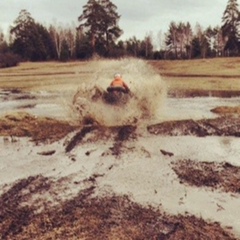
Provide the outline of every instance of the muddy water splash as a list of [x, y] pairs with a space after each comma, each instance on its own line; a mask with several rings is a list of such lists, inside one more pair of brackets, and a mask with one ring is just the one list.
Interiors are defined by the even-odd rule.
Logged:
[[[138, 121], [148, 120], [157, 118], [161, 110], [166, 94], [164, 82], [159, 75], [146, 61], [133, 59], [122, 59], [120, 60], [102, 60], [89, 62], [92, 73], [91, 79], [80, 86], [74, 97], [73, 102], [74, 110], [80, 119], [81, 121], [85, 118], [90, 118], [102, 125], [116, 125], [129, 124]], [[103, 101], [101, 96], [112, 80], [115, 73], [121, 73], [124, 80], [129, 86], [134, 97], [133, 97], [125, 104], [120, 106], [107, 104]]]

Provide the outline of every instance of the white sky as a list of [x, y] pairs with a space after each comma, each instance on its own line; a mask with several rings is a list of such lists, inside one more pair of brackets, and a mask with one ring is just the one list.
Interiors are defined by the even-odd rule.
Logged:
[[[118, 8], [118, 12], [121, 16], [119, 24], [120, 27], [124, 32], [121, 39], [126, 39], [135, 36], [139, 39], [143, 39], [146, 35], [151, 32], [155, 35], [161, 30], [163, 34], [167, 32], [170, 22], [174, 21], [177, 23], [181, 21], [185, 23], [189, 21], [193, 29], [196, 25], [198, 23], [205, 28], [209, 26], [221, 26], [223, 13], [227, 5], [228, 0], [134, 0], [111, 0]], [[87, 0], [4, 0], [0, 0], [0, 8], [1, 12], [0, 17], [0, 27], [5, 32], [18, 16], [21, 9], [26, 9], [37, 22], [47, 26], [55, 21], [65, 24], [74, 24], [78, 25], [78, 18], [81, 14], [83, 9], [82, 7], [87, 3]]]

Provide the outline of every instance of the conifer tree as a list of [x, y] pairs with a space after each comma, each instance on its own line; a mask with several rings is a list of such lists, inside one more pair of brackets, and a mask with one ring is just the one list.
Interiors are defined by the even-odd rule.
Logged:
[[29, 12], [25, 10], [21, 10], [18, 17], [14, 22], [14, 26], [12, 26], [10, 32], [12, 36], [13, 41], [11, 47], [14, 53], [19, 55], [25, 60], [38, 61], [45, 60], [51, 58], [51, 53], [52, 45], [49, 33], [48, 33], [47, 29], [40, 24], [36, 23]]
[[83, 12], [78, 19], [80, 23], [79, 28], [82, 29], [88, 38], [92, 49], [92, 53], [98, 53], [103, 55], [109, 52], [110, 48], [114, 46], [116, 40], [121, 36], [122, 32], [118, 25], [118, 23], [120, 16], [117, 12], [117, 7], [109, 0], [88, 0], [87, 4], [83, 8]]
[[222, 20], [223, 24], [222, 27], [222, 31], [223, 37], [225, 41], [225, 50], [226, 50], [231, 54], [237, 54], [237, 53], [239, 49], [239, 42], [238, 44], [239, 35], [238, 30], [239, 32], [239, 25], [240, 21], [238, 5], [237, 0], [229, 0], [227, 4], [226, 8], [223, 14]]

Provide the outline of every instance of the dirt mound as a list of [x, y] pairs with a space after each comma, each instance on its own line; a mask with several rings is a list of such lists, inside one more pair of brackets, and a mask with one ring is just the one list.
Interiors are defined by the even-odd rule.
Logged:
[[148, 126], [147, 128], [150, 133], [157, 135], [181, 136], [186, 135], [190, 135], [202, 137], [207, 136], [233, 136], [240, 137], [240, 118], [224, 117], [221, 118], [211, 119], [207, 119], [199, 120], [195, 121], [191, 119], [190, 120], [186, 120], [170, 121], [157, 124]]
[[221, 189], [226, 192], [240, 193], [240, 167], [233, 166], [229, 163], [225, 163], [203, 162], [199, 162], [188, 160], [181, 160], [173, 164], [173, 168], [182, 183], [186, 183], [195, 186], [199, 187], [203, 187], [203, 186]]
[[[169, 239], [178, 240], [207, 239], [223, 239], [227, 240], [236, 239], [227, 230], [223, 230], [219, 224], [204, 221], [203, 219], [188, 215], [172, 216], [151, 208], [143, 208], [141, 205], [131, 202], [127, 196], [110, 196], [102, 198], [93, 197], [94, 191], [94, 178], [92, 179], [93, 185], [85, 190], [81, 191], [79, 195], [56, 206], [51, 206], [46, 202], [42, 202], [44, 209], [39, 211], [37, 204], [39, 204], [38, 197], [48, 191], [51, 184], [51, 180], [39, 176], [21, 180], [13, 186], [0, 197], [1, 208], [0, 211], [0, 233], [1, 239], [9, 240], [34, 239], [128, 239]], [[35, 203], [28, 205], [25, 204], [31, 196], [35, 198]]]
[[59, 140], [64, 137], [70, 132], [77, 128], [77, 127], [65, 121], [61, 121], [49, 118], [41, 117], [35, 117], [29, 114], [25, 113], [18, 113], [14, 114], [8, 115], [0, 119], [0, 135], [5, 136], [29, 137], [36, 142], [53, 142]]
[[231, 115], [235, 116], [233, 115], [239, 116], [240, 114], [240, 106], [232, 107], [224, 106], [220, 106], [222, 107], [217, 107], [211, 110], [211, 112], [216, 113], [220, 115]]

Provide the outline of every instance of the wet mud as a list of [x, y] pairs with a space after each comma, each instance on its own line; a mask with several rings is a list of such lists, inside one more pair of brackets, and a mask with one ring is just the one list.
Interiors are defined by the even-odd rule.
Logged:
[[172, 164], [175, 172], [179, 178], [182, 184], [188, 184], [192, 186], [203, 187], [208, 187], [214, 189], [219, 189], [222, 191], [227, 192], [236, 193], [240, 194], [240, 167], [234, 166], [226, 162], [222, 163], [208, 162], [198, 162], [190, 160], [180, 160]]
[[156, 124], [148, 126], [147, 129], [149, 133], [157, 135], [178, 136], [190, 135], [195, 136], [201, 137], [210, 136], [231, 136], [240, 137], [240, 119], [237, 117], [218, 117], [220, 118], [211, 119], [193, 120], [191, 119], [187, 120], [169, 121]]
[[36, 117], [26, 113], [18, 113], [16, 114], [7, 115], [0, 119], [0, 135], [3, 136], [25, 137], [29, 137], [35, 142], [42, 142], [49, 143], [60, 140], [72, 131], [73, 131], [78, 127], [65, 121], [61, 121], [50, 118], [40, 117]]
[[[50, 204], [45, 204], [41, 211], [39, 211], [39, 202], [31, 200], [36, 196], [43, 195], [50, 190], [53, 183], [50, 179], [39, 176], [25, 178], [14, 185], [0, 197], [0, 233], [1, 239], [9, 240], [38, 239], [116, 239], [171, 239], [177, 240], [208, 239], [215, 240], [219, 239], [226, 240], [231, 240], [236, 239], [230, 232], [231, 229], [222, 229], [218, 223], [214, 222], [208, 222], [189, 214], [173, 216], [167, 214], [160, 210], [149, 207], [145, 208], [140, 205], [133, 202], [126, 196], [109, 196], [100, 198], [94, 197], [95, 186], [95, 178], [91, 179], [92, 185], [81, 192], [71, 200], [63, 201], [57, 205], [51, 207]], [[31, 201], [31, 205], [26, 203]]]
[[176, 90], [173, 89], [168, 91], [168, 96], [174, 98], [185, 98], [204, 97], [213, 97], [224, 98], [239, 97], [240, 95], [240, 91], [236, 91], [232, 90], [231, 91], [225, 90], [211, 90], [193, 89], [188, 89], [180, 90], [178, 89]]
[[4, 101], [17, 100], [29, 100], [36, 99], [36, 95], [35, 97], [33, 94], [26, 92], [23, 91], [19, 89], [11, 88], [13, 89], [4, 89], [0, 91], [0, 100]]
[[[3, 193], [0, 198], [0, 233], [1, 239], [11, 240], [32, 239], [161, 239], [187, 240], [198, 239], [236, 239], [231, 233], [231, 227], [223, 229], [219, 223], [206, 221], [189, 214], [174, 216], [167, 214], [163, 211], [154, 209], [150, 207], [145, 207], [133, 202], [126, 196], [108, 196], [99, 198], [94, 195], [96, 186], [97, 174], [85, 180], [90, 184], [74, 198], [66, 201], [62, 200], [53, 205], [49, 200], [40, 198], [46, 194], [56, 197], [61, 190], [57, 189], [63, 179], [57, 180], [46, 178], [40, 175], [27, 178], [19, 181]], [[137, 126], [131, 125], [110, 127], [95, 125], [87, 125], [80, 128], [61, 121], [45, 118], [35, 118], [28, 114], [19, 114], [15, 116], [7, 116], [0, 120], [0, 134], [6, 136], [14, 135], [19, 137], [26, 136], [35, 141], [57, 141], [72, 132], [77, 131], [65, 146], [65, 151], [69, 152], [85, 143], [102, 141], [109, 139], [113, 139], [113, 145], [110, 149], [110, 154], [118, 158], [125, 150], [124, 143], [128, 141], [135, 141], [138, 137], [136, 132]], [[219, 164], [215, 163], [197, 162], [189, 160], [180, 160], [171, 164], [181, 184], [187, 184], [198, 187], [206, 187], [236, 194], [240, 193], [240, 169], [228, 163]], [[229, 118], [219, 118], [217, 119], [202, 120], [196, 122], [191, 120], [168, 122], [150, 126], [146, 129], [152, 134], [177, 135], [184, 135], [189, 134], [198, 136], [217, 135], [231, 135], [238, 136], [240, 120]], [[161, 150], [162, 155], [172, 156], [175, 154]], [[38, 153], [44, 155], [53, 155], [55, 151]]]
[[[69, 152], [79, 145], [80, 143], [89, 142], [93, 142], [95, 143], [100, 140], [101, 141], [109, 139], [112, 139], [114, 143], [112, 148], [111, 149], [113, 155], [118, 156], [120, 155], [122, 150], [121, 149], [124, 142], [131, 139], [132, 140], [137, 138], [137, 136], [135, 132], [137, 127], [132, 125], [120, 126], [108, 127], [96, 125], [92, 125], [88, 126], [83, 126], [81, 130], [76, 133], [69, 141], [66, 145], [65, 150], [67, 152]], [[85, 136], [89, 133], [93, 133], [89, 136]]]
[[[172, 215], [165, 213], [159, 200], [157, 209], [140, 205], [131, 199], [131, 189], [128, 196], [122, 195], [117, 196], [110, 190], [99, 194], [100, 180], [114, 173], [118, 165], [123, 172], [122, 161], [131, 161], [130, 151], [136, 153], [138, 160], [146, 157], [150, 165], [153, 156], [148, 147], [141, 147], [142, 142], [133, 143], [143, 136], [138, 132], [139, 120], [147, 121], [158, 117], [166, 96], [177, 98], [210, 97], [230, 98], [240, 96], [240, 91], [208, 91], [195, 89], [181, 90], [169, 90], [167, 94], [165, 85], [160, 76], [156, 71], [141, 61], [124, 60], [119, 61], [88, 63], [91, 72], [85, 70], [78, 73], [85, 77], [85, 73], [90, 74], [89, 79], [80, 86], [71, 103], [71, 108], [79, 121], [77, 123], [58, 120], [54, 118], [38, 117], [25, 113], [16, 113], [0, 118], [0, 135], [4, 136], [3, 141], [14, 141], [21, 137], [27, 137], [36, 143], [51, 143], [64, 140], [50, 148], [42, 148], [27, 156], [31, 166], [25, 170], [29, 171], [31, 167], [35, 167], [34, 159], [43, 159], [47, 164], [48, 177], [40, 175], [35, 175], [1, 186], [0, 205], [0, 239], [9, 240], [34, 239], [64, 239], [74, 240], [79, 239], [130, 239], [186, 240], [199, 239], [223, 240], [238, 239], [232, 234], [238, 225], [225, 221], [223, 226], [218, 222], [209, 219], [219, 219], [213, 214], [213, 218], [203, 217], [197, 217], [187, 212], [181, 215]], [[200, 188], [204, 187], [213, 191], [234, 194], [237, 199], [240, 192], [240, 172], [238, 167], [226, 162], [221, 163], [211, 162], [199, 162], [188, 159], [176, 159], [177, 155], [172, 150], [168, 151], [162, 146], [154, 156], [164, 161], [169, 161], [168, 169], [180, 183]], [[240, 130], [239, 109], [226, 107], [211, 110], [221, 116], [214, 119], [167, 121], [148, 126], [140, 131], [149, 138], [152, 134], [162, 136], [184, 136], [188, 135], [200, 137], [211, 136], [227, 136], [240, 137]], [[124, 79], [129, 85], [134, 97], [125, 105], [125, 109], [103, 103], [102, 98], [103, 90], [109, 85], [110, 77], [117, 71], [124, 73]], [[49, 98], [49, 103], [54, 103], [56, 97], [61, 97], [57, 92], [55, 97], [49, 93], [45, 96], [19, 90], [13, 88], [0, 91], [0, 100], [3, 104], [17, 101], [23, 103], [19, 106], [9, 109], [14, 111], [20, 108], [26, 110], [34, 108], [40, 99]], [[50, 75], [76, 74], [70, 70], [66, 72], [52, 72]], [[79, 151], [83, 145], [90, 143], [91, 148], [85, 147], [83, 152]], [[20, 75], [25, 76], [35, 75], [27, 72]], [[105, 147], [100, 151], [94, 150], [99, 146]], [[145, 177], [140, 175], [141, 181], [145, 181]], [[99, 171], [97, 171], [94, 164], [98, 164]], [[40, 73], [39, 77], [50, 74]], [[154, 195], [159, 194], [153, 187]], [[204, 206], [197, 216], [201, 216]], [[214, 77], [208, 75], [198, 77]], [[96, 161], [95, 156], [101, 159]], [[238, 219], [234, 214], [233, 219]], [[86, 161], [90, 162], [88, 167]], [[151, 172], [150, 177], [154, 179]], [[96, 85], [101, 82], [101, 86]]]

